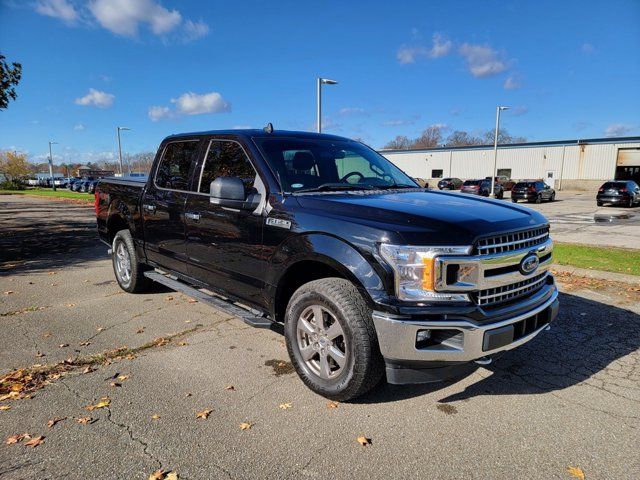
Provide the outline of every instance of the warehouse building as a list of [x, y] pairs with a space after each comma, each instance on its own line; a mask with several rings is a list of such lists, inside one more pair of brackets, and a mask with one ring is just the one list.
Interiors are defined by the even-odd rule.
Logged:
[[[526, 143], [498, 146], [497, 161], [497, 175], [504, 175], [514, 180], [527, 179], [544, 179], [546, 183], [558, 190], [593, 190], [598, 188], [603, 181], [614, 179], [631, 179], [640, 184], [640, 137], [584, 139]], [[449, 147], [443, 146], [430, 149], [412, 150], [383, 150], [379, 152], [412, 177], [428, 180], [429, 186], [434, 187], [440, 178], [455, 177], [463, 179], [479, 179], [491, 176], [494, 160], [494, 146]]]

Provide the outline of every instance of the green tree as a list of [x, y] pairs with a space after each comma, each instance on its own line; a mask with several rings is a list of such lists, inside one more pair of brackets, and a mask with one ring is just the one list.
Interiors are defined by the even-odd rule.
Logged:
[[5, 61], [5, 56], [0, 54], [0, 109], [7, 109], [10, 99], [14, 100], [18, 97], [15, 88], [21, 80], [22, 72], [22, 64], [14, 62], [10, 65]]

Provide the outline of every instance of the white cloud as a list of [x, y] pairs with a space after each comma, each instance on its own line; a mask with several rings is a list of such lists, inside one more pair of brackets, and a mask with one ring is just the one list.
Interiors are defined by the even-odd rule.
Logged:
[[231, 110], [230, 104], [224, 100], [220, 93], [213, 92], [200, 95], [192, 92], [187, 92], [176, 98], [170, 100], [176, 105], [178, 112], [188, 115], [193, 115], [209, 113], [216, 113], [227, 112]]
[[416, 59], [420, 57], [433, 58], [431, 59], [438, 58], [448, 55], [451, 51], [453, 43], [445, 37], [438, 33], [434, 33], [432, 39], [432, 44], [431, 48], [420, 46], [408, 46], [404, 45], [397, 51], [397, 60], [402, 64], [408, 64], [415, 63]]
[[506, 79], [504, 83], [504, 89], [508, 90], [512, 90], [521, 88], [522, 85], [519, 79], [514, 75], [509, 75]]
[[413, 125], [415, 122], [415, 120], [409, 119], [395, 119], [393, 120], [389, 120], [382, 123], [382, 126], [400, 126]]
[[167, 118], [172, 115], [169, 107], [159, 106], [153, 106], [149, 108], [148, 113], [149, 118], [153, 121], [156, 122], [162, 119]]
[[185, 20], [183, 27], [184, 32], [183, 35], [183, 42], [186, 43], [196, 40], [205, 36], [209, 33], [209, 26], [205, 23], [201, 21], [195, 22], [189, 20]]
[[73, 5], [65, 0], [39, 0], [35, 5], [35, 11], [43, 15], [63, 20], [67, 22], [73, 22], [78, 19], [78, 13]]
[[352, 115], [363, 114], [365, 113], [365, 109], [360, 107], [347, 107], [339, 109], [339, 113], [341, 115]]
[[74, 130], [78, 131], [82, 131], [86, 128], [84, 124], [80, 123], [79, 123], [74, 126]]
[[529, 109], [527, 106], [521, 105], [516, 107], [515, 107], [512, 112], [512, 115], [515, 116], [520, 116], [525, 114], [528, 113]]
[[129, 36], [135, 36], [138, 32], [139, 24], [144, 23], [148, 24], [154, 34], [159, 35], [168, 33], [175, 29], [182, 21], [182, 15], [176, 10], [170, 11], [152, 0], [94, 0], [88, 7], [95, 18], [104, 28], [118, 35]]
[[506, 62], [500, 58], [499, 53], [486, 45], [481, 45], [465, 43], [460, 46], [459, 51], [460, 55], [464, 57], [467, 63], [467, 67], [472, 75], [477, 78], [487, 77], [504, 72], [507, 68]]
[[90, 88], [88, 94], [82, 97], [77, 98], [75, 101], [76, 104], [86, 106], [95, 106], [101, 108], [107, 108], [112, 106], [115, 98], [115, 96], [111, 94], [91, 88]]
[[610, 137], [615, 137], [624, 136], [630, 133], [634, 128], [633, 126], [625, 124], [618, 123], [616, 124], [612, 124], [608, 126], [605, 130], [605, 136]]
[[581, 47], [582, 54], [583, 53], [589, 55], [595, 51], [595, 49], [593, 45], [589, 43], [584, 43]]

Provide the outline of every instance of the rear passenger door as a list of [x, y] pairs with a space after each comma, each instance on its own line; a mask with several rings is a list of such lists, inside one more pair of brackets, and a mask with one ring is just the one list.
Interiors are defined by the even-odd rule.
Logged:
[[151, 178], [142, 200], [145, 246], [148, 259], [162, 267], [186, 274], [186, 238], [184, 218], [184, 209], [191, 182], [191, 178], [196, 166], [200, 149], [200, 139], [186, 139], [168, 142], [163, 147], [160, 159], [155, 169], [151, 174]]

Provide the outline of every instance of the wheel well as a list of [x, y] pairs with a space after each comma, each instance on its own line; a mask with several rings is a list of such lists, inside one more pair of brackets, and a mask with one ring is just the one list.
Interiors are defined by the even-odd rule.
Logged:
[[114, 215], [110, 217], [107, 223], [107, 229], [110, 243], [112, 243], [115, 236], [117, 232], [121, 230], [128, 229], [129, 227], [127, 223], [123, 218], [118, 215]]
[[276, 292], [275, 305], [275, 313], [276, 321], [280, 322], [284, 322], [286, 308], [291, 297], [296, 290], [303, 285], [309, 282], [323, 278], [337, 277], [342, 278], [347, 278], [334, 268], [326, 264], [316, 261], [301, 261], [290, 267], [279, 281]]

